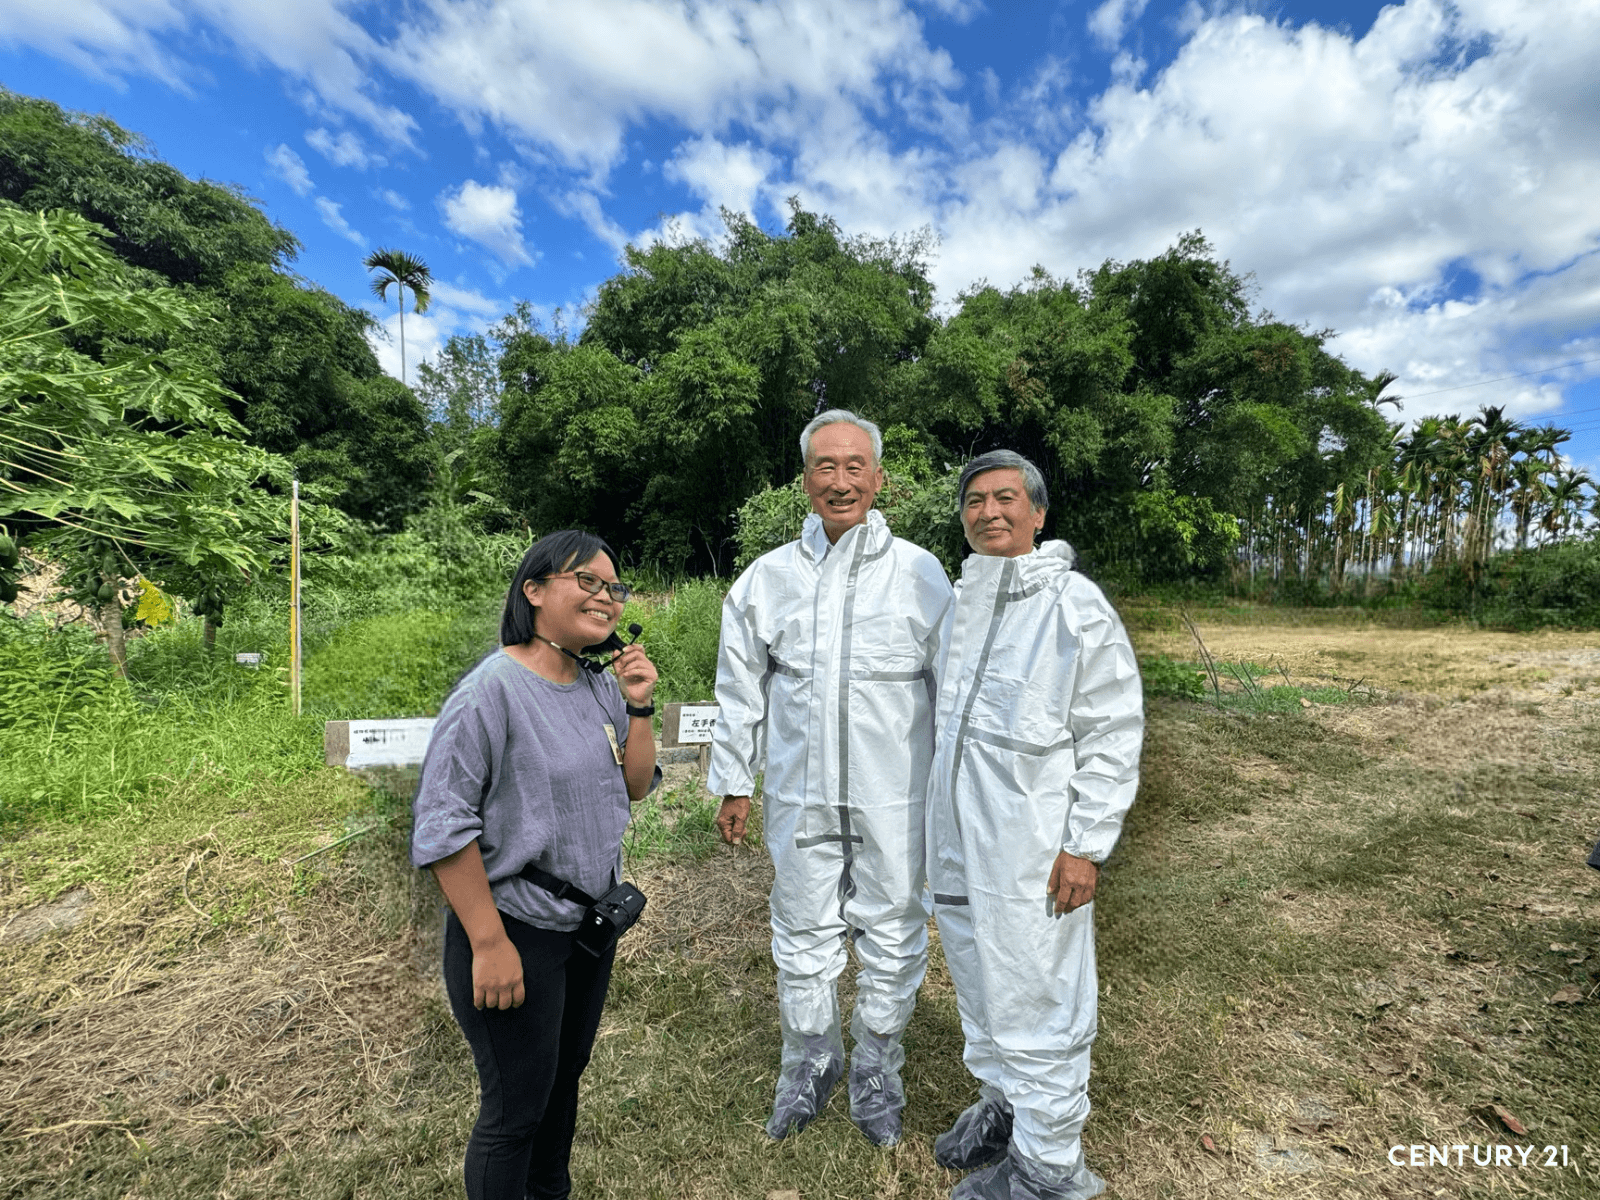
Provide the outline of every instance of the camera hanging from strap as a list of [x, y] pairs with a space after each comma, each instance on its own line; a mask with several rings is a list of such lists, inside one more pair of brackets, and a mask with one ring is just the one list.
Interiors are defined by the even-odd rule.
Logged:
[[519, 876], [549, 892], [557, 898], [571, 901], [584, 906], [586, 911], [575, 936], [576, 944], [595, 957], [603, 955], [623, 933], [638, 921], [646, 904], [646, 897], [637, 887], [625, 881], [619, 883], [604, 895], [597, 899], [573, 885], [530, 863], [517, 872]]

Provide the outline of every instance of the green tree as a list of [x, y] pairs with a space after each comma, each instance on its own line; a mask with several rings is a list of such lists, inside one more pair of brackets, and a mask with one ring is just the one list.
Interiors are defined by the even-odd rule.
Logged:
[[784, 233], [772, 235], [741, 216], [725, 212], [726, 236], [719, 245], [701, 241], [628, 249], [625, 271], [603, 284], [579, 340], [539, 326], [525, 313], [508, 324], [503, 342], [501, 450], [510, 504], [537, 528], [586, 523], [637, 555], [675, 569], [728, 570], [734, 558], [733, 515], [749, 495], [791, 479], [800, 471], [799, 432], [820, 407], [838, 406], [878, 415], [936, 326], [925, 262], [927, 239], [848, 239], [834, 222], [794, 206]]
[[408, 288], [413, 292], [414, 310], [418, 315], [426, 312], [430, 302], [431, 272], [421, 258], [397, 249], [381, 248], [367, 255], [363, 262], [365, 268], [378, 272], [369, 285], [375, 295], [386, 302], [389, 286], [396, 287], [400, 337], [401, 381], [405, 383], [404, 296]]
[[383, 529], [394, 530], [423, 505], [440, 459], [422, 403], [402, 384], [381, 372], [366, 339], [371, 318], [327, 293], [259, 265], [247, 264], [232, 269], [216, 287], [193, 295], [214, 319], [199, 324], [194, 341], [207, 348], [220, 380], [236, 394], [228, 402], [251, 442], [290, 460], [303, 483], [316, 486], [326, 501]]
[[175, 284], [211, 285], [240, 263], [280, 268], [295, 257], [300, 243], [289, 231], [273, 223], [240, 190], [206, 180], [191, 180], [155, 156], [148, 142], [104, 117], [69, 112], [48, 101], [26, 97], [0, 88], [0, 197], [30, 211], [72, 210], [110, 231], [109, 249], [126, 263]]
[[416, 393], [428, 413], [431, 441], [440, 456], [433, 496], [435, 501], [467, 509], [471, 519], [481, 528], [500, 529], [512, 524], [512, 514], [505, 504], [506, 478], [498, 452], [500, 413], [499, 347], [483, 334], [450, 337], [433, 360], [419, 363]]
[[200, 318], [200, 310], [175, 288], [134, 288], [122, 263], [105, 248], [105, 231], [71, 212], [30, 213], [0, 201], [0, 517], [10, 518], [49, 545], [85, 605], [100, 609], [113, 661], [122, 669], [121, 583], [125, 579], [170, 568], [195, 580], [240, 578], [264, 566], [272, 532], [283, 527], [283, 489], [290, 479], [288, 462], [236, 439], [244, 430], [225, 408], [225, 390], [187, 348], [187, 336]]
[[0, 90], [0, 195], [30, 211], [64, 208], [109, 229], [109, 249], [126, 264], [125, 279], [131, 289], [177, 284], [203, 313], [186, 335], [230, 394], [226, 402], [253, 444], [293, 459], [306, 483], [330, 485], [329, 498], [359, 517], [393, 529], [423, 502], [437, 459], [427, 444], [427, 420], [420, 406], [394, 396], [367, 341], [372, 318], [287, 272], [300, 243], [236, 188], [187, 177], [159, 159], [145, 142], [105, 117], [68, 113], [54, 104]]

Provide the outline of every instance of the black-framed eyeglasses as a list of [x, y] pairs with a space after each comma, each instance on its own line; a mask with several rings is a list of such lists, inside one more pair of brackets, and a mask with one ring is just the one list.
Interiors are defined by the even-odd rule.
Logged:
[[579, 587], [589, 594], [597, 595], [604, 589], [611, 599], [619, 603], [625, 603], [632, 594], [632, 589], [624, 583], [607, 581], [589, 572], [583, 571], [559, 572], [545, 578], [571, 577], [576, 581]]

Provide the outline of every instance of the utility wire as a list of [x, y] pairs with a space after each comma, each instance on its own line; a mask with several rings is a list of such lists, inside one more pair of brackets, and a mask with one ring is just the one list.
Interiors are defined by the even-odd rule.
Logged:
[[1548, 368], [1539, 369], [1487, 380], [1455, 386], [1424, 393], [1412, 393], [1404, 395], [1402, 399], [1411, 400], [1516, 379], [1545, 374], [1553, 371], [1600, 362], [1600, 357], [1563, 364], [1558, 364]]

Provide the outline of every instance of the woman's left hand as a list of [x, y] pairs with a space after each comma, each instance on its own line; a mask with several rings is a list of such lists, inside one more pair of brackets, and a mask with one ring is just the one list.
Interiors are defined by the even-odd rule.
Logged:
[[658, 679], [657, 669], [647, 656], [643, 647], [636, 642], [627, 646], [611, 665], [627, 703], [635, 707], [645, 707], [649, 705]]

